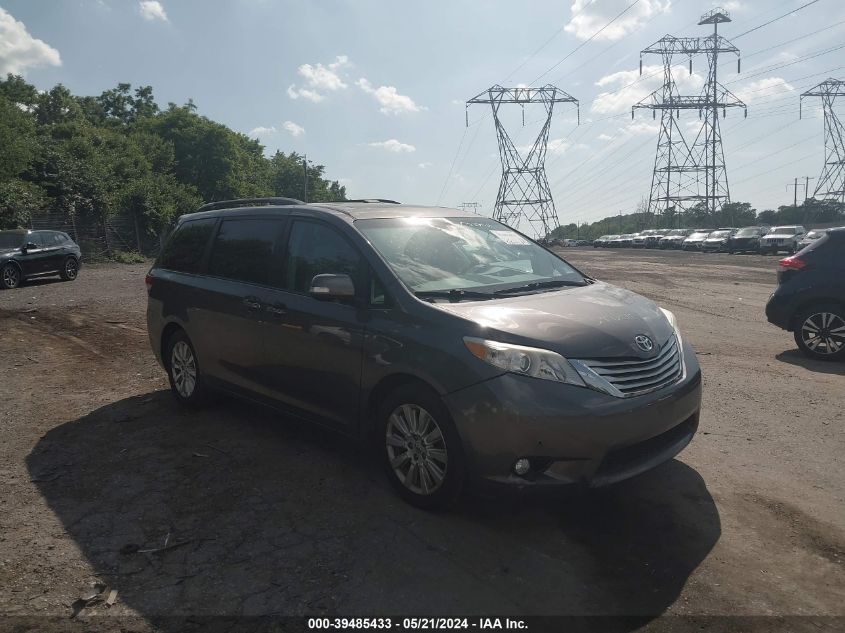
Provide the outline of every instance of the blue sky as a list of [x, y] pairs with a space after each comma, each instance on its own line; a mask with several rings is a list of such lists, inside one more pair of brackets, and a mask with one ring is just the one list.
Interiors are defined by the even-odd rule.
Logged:
[[[555, 113], [547, 169], [561, 223], [589, 221], [633, 209], [650, 188], [658, 126], [647, 111], [631, 120], [630, 106], [660, 85], [659, 59], [645, 59], [644, 78], [639, 79], [639, 51], [668, 33], [680, 36], [707, 35], [706, 27], [696, 26], [700, 14], [717, 4], [688, 0], [574, 0], [556, 2], [499, 0], [407, 2], [367, 0], [65, 0], [0, 0], [0, 72], [19, 72], [42, 90], [60, 82], [78, 94], [97, 95], [121, 82], [153, 86], [158, 103], [195, 101], [201, 113], [260, 139], [269, 150], [301, 151], [327, 166], [327, 176], [341, 180], [353, 197], [387, 197], [413, 203], [453, 205], [477, 201], [488, 214], [495, 200], [500, 171], [492, 118], [480, 105], [472, 107], [466, 128], [464, 102], [497, 82], [508, 86], [553, 84], [580, 99], [580, 127], [570, 106]], [[734, 40], [744, 57], [740, 75], [732, 59], [720, 67], [720, 80], [748, 104], [748, 118], [730, 110], [722, 126], [732, 200], [748, 201], [761, 210], [792, 202], [791, 178], [819, 175], [823, 158], [823, 134], [819, 100], [805, 101], [804, 120], [798, 121], [798, 94], [828, 77], [845, 77], [845, 48], [831, 51], [845, 42], [845, 1], [817, 0], [806, 8]], [[812, 0], [731, 0], [721, 3], [733, 17], [719, 32], [730, 39]], [[505, 116], [517, 145], [528, 145], [541, 113], [527, 110], [523, 129], [519, 109]], [[681, 89], [697, 93], [706, 71], [704, 59], [696, 60], [693, 77], [679, 67], [675, 74]], [[681, 119], [691, 130], [698, 122], [696, 114]]]

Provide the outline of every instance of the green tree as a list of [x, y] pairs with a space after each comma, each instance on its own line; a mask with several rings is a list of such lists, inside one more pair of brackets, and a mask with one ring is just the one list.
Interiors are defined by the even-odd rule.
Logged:
[[4, 96], [0, 96], [0, 149], [0, 181], [19, 176], [29, 168], [36, 154], [37, 148], [35, 133], [35, 122], [32, 116], [23, 110]]
[[44, 190], [35, 184], [17, 179], [0, 182], [0, 230], [7, 229], [22, 228], [28, 226], [32, 214], [45, 206], [47, 200]]

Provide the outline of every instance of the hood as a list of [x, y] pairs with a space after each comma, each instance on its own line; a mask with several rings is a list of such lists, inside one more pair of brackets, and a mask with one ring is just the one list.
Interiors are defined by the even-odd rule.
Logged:
[[[490, 339], [553, 350], [569, 358], [600, 358], [619, 357], [650, 358], [658, 354], [661, 347], [673, 335], [673, 328], [655, 303], [630, 291], [600, 282], [582, 287], [571, 287], [549, 292], [477, 302], [437, 303], [431, 305], [476, 323], [487, 330], [480, 335]], [[643, 352], [636, 345], [634, 337], [645, 334], [656, 343], [652, 352]]]
[[760, 238], [765, 239], [775, 238], [780, 239], [794, 238], [797, 236], [794, 234], [786, 234], [770, 233]]
[[726, 241], [730, 238], [727, 236], [723, 236], [725, 237], [709, 237], [704, 240], [704, 241], [711, 242], [719, 242]]

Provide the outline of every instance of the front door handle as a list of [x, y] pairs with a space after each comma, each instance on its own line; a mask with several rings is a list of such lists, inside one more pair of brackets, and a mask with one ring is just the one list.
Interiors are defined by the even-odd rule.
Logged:
[[258, 310], [262, 307], [260, 301], [256, 298], [251, 296], [243, 298], [243, 303], [248, 309], [252, 311]]
[[287, 314], [286, 306], [283, 304], [277, 304], [271, 305], [266, 306], [265, 311], [275, 316], [281, 316]]

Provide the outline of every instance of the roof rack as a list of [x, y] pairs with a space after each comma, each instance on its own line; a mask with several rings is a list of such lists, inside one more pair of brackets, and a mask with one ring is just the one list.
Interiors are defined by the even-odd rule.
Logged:
[[371, 198], [366, 199], [353, 199], [349, 200], [339, 201], [341, 203], [369, 203], [371, 204], [376, 203], [397, 204], [401, 204], [400, 202], [393, 200], [389, 199]]
[[247, 198], [219, 201], [206, 204], [200, 207], [196, 212], [215, 210], [215, 209], [228, 208], [243, 206], [248, 206], [271, 205], [276, 206], [299, 205], [305, 204], [304, 202], [297, 199], [282, 197], [259, 197], [255, 198]]

